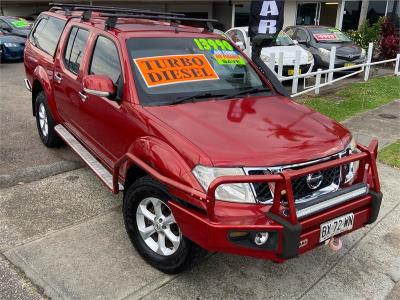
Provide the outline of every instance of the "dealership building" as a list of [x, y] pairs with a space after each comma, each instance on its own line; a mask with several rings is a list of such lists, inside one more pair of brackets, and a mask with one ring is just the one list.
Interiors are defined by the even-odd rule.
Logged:
[[[400, 4], [400, 0], [386, 0], [374, 1], [364, 0], [360, 1], [346, 0], [321, 1], [317, 0], [305, 1], [285, 0], [285, 13], [284, 26], [299, 25], [303, 24], [310, 25], [323, 25], [330, 26], [345, 30], [352, 29], [356, 29], [366, 20], [373, 24], [381, 16], [388, 16], [396, 25], [399, 29]], [[224, 29], [228, 29], [235, 26], [246, 26], [248, 23], [250, 1], [223, 0], [219, 1], [145, 1], [117, 0], [119, 1], [102, 1], [98, 0], [76, 1], [57, 1], [59, 2], [72, 2], [97, 5], [109, 5], [148, 9], [160, 11], [185, 13], [189, 17], [216, 18], [224, 25]], [[47, 8], [48, 1], [32, 0], [12, 1], [14, 0], [2, 0], [0, 3], [0, 15], [11, 15], [27, 17], [36, 15]]]

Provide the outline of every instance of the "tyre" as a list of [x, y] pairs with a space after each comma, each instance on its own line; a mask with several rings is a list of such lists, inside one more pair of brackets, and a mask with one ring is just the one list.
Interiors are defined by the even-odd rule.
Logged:
[[51, 114], [48, 104], [47, 98], [44, 92], [39, 92], [36, 98], [35, 105], [35, 110], [36, 120], [38, 131], [40, 138], [44, 145], [50, 148], [59, 146], [62, 142], [60, 138], [56, 132], [54, 128], [56, 124]]
[[124, 195], [123, 206], [123, 213], [125, 225], [128, 235], [133, 245], [142, 257], [151, 265], [164, 273], [173, 274], [179, 273], [192, 266], [198, 259], [204, 255], [205, 251], [188, 239], [183, 236], [168, 206], [168, 193], [165, 188], [161, 184], [150, 177], [146, 176], [138, 180], [130, 186]]

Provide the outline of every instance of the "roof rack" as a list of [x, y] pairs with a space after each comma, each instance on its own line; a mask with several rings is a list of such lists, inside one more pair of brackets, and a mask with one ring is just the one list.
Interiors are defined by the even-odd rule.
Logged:
[[166, 16], [162, 16], [154, 15], [150, 16], [146, 14], [133, 15], [131, 14], [117, 14], [107, 13], [103, 13], [99, 16], [108, 18], [106, 22], [106, 29], [115, 28], [118, 18], [122, 18], [143, 19], [157, 20], [174, 21], [180, 22], [182, 21], [186, 22], [199, 23], [205, 25], [208, 30], [212, 32], [214, 29], [213, 23], [219, 23], [219, 21], [215, 19], [210, 19], [188, 18], [184, 17]]
[[213, 24], [220, 22], [214, 19], [187, 18], [183, 13], [173, 13], [145, 10], [125, 8], [106, 6], [99, 6], [85, 5], [70, 3], [48, 3], [51, 7], [50, 11], [62, 10], [67, 15], [71, 15], [71, 11], [83, 11], [81, 18], [86, 21], [90, 20], [92, 16], [92, 12], [98, 12], [100, 17], [106, 17], [108, 18], [105, 25], [106, 30], [113, 28], [117, 25], [118, 18], [131, 18], [138, 19], [161, 20], [170, 21], [171, 25], [180, 24], [181, 22], [188, 23], [199, 23], [207, 29], [212, 32], [214, 28]]
[[140, 14], [166, 16], [185, 17], [185, 15], [181, 13], [173, 13], [153, 11], [148, 10], [136, 9], [118, 7], [106, 6], [100, 6], [86, 5], [71, 3], [48, 3], [51, 7], [50, 11], [54, 11], [59, 10], [66, 11], [64, 12], [69, 13], [72, 11], [85, 11], [92, 12], [92, 11], [96, 12], [113, 13]]

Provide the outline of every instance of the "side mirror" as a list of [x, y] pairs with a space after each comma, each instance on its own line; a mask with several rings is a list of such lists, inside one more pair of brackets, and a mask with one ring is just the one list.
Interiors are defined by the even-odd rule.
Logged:
[[100, 97], [105, 97], [112, 100], [115, 97], [116, 93], [116, 88], [112, 80], [108, 76], [100, 75], [88, 75], [83, 78], [83, 90], [88, 94]]
[[243, 42], [241, 41], [237, 41], [236, 43], [235, 41], [235, 45], [242, 50], [246, 49], [245, 48], [245, 46]]
[[298, 45], [300, 43], [296, 40], [293, 40], [294, 45]]

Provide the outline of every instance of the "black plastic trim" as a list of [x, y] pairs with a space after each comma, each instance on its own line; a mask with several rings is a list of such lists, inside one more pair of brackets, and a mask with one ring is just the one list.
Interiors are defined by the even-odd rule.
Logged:
[[377, 220], [382, 202], [383, 194], [380, 192], [369, 191], [369, 193], [372, 197], [371, 210], [371, 214], [369, 219], [367, 223], [365, 224], [370, 224], [375, 222]]
[[293, 258], [299, 256], [299, 249], [301, 230], [301, 223], [293, 224], [279, 216], [276, 215], [268, 211], [267, 216], [272, 220], [283, 226], [283, 240], [282, 238], [283, 245], [283, 249], [281, 255], [280, 253], [280, 258], [285, 259]]

